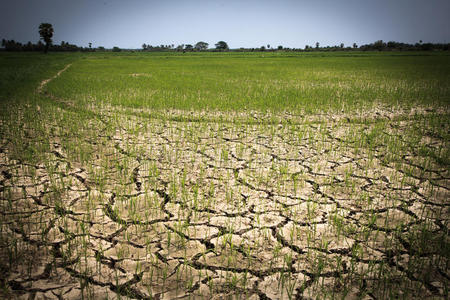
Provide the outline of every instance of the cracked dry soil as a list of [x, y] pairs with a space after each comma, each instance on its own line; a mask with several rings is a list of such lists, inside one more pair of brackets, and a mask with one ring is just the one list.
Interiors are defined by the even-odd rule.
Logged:
[[[220, 299], [230, 297], [256, 299], [335, 297], [378, 299], [407, 296], [446, 298], [449, 278], [447, 254], [441, 245], [448, 245], [449, 167], [421, 160], [413, 147], [406, 153], [388, 153], [387, 147], [378, 146], [371, 150], [359, 146], [354, 134], [368, 132], [372, 125], [332, 121], [325, 123], [295, 123], [284, 125], [239, 124], [214, 122], [181, 122], [140, 117], [109, 110], [103, 112], [98, 120], [92, 120], [96, 135], [75, 137], [74, 144], [86, 144], [92, 158], [88, 163], [80, 163], [61, 146], [72, 138], [63, 134], [57, 123], [51, 124], [51, 146], [44, 162], [37, 164], [26, 163], [10, 158], [8, 137], [1, 140], [0, 151], [1, 278], [9, 296], [24, 299], [130, 298], [135, 299]], [[383, 136], [400, 138], [411, 123], [404, 121], [393, 121]], [[445, 142], [438, 137], [426, 137], [428, 147], [437, 148]], [[398, 160], [389, 160], [388, 155], [398, 155]]]

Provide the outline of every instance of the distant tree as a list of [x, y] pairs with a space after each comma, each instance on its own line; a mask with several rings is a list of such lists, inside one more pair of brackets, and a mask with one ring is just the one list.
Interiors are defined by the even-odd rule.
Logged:
[[261, 46], [260, 49], [260, 51], [265, 51], [266, 47], [265, 49], [265, 46]]
[[23, 50], [28, 51], [33, 51], [33, 47], [34, 48], [32, 43], [31, 42], [30, 40], [25, 46], [24, 44]]
[[101, 46], [100, 46], [96, 48], [100, 51], [105, 51], [105, 47]]
[[373, 48], [376, 50], [382, 51], [383, 50], [386, 48], [386, 43], [383, 42], [383, 40], [379, 40], [375, 42], [374, 41]]
[[353, 48], [356, 48], [354, 49], [358, 48], [357, 44], [355, 43], [353, 43]]
[[52, 42], [52, 38], [53, 36], [54, 30], [51, 24], [49, 23], [41, 23], [39, 27], [39, 33], [41, 38], [45, 43], [45, 48], [44, 52], [47, 53], [50, 46]]
[[6, 51], [19, 51], [23, 50], [23, 45], [19, 42], [14, 41], [16, 40], [5, 40], [5, 44], [4, 46]]
[[193, 45], [189, 44], [186, 44], [184, 49], [187, 51], [192, 51], [194, 49]]
[[386, 47], [390, 50], [396, 49], [396, 48], [400, 47], [400, 44], [394, 41], [389, 41], [386, 45]]
[[270, 44], [267, 44], [267, 49], [270, 49]]
[[283, 50], [283, 46], [281, 45], [280, 45], [276, 48], [279, 50]]
[[433, 49], [433, 44], [429, 43], [425, 43], [420, 45], [420, 50], [428, 51]]
[[316, 42], [316, 49], [318, 49], [320, 45], [319, 42]]
[[228, 50], [229, 48], [226, 42], [224, 41], [220, 41], [215, 44], [216, 50]]
[[147, 45], [148, 44], [144, 43], [142, 44], [142, 48], [144, 51], [147, 50]]
[[345, 48], [344, 47], [344, 43], [341, 43], [340, 46], [341, 49]]
[[6, 43], [7, 43], [6, 39], [2, 39], [2, 47], [6, 47]]
[[42, 51], [44, 48], [45, 47], [41, 40], [39, 40], [36, 46], [36, 47], [38, 51]]
[[112, 48], [113, 53], [114, 52], [120, 52], [121, 50], [119, 47], [115, 46]]
[[88, 45], [91, 50], [92, 48], [92, 43], [90, 42], [89, 41]]
[[201, 41], [199, 43], [198, 41], [195, 45], [195, 49], [199, 51], [207, 50], [209, 45], [208, 43]]

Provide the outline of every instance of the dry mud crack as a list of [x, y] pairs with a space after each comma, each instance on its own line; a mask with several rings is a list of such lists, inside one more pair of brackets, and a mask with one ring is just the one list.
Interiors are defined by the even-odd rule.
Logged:
[[[10, 297], [48, 299], [112, 298], [151, 299], [219, 299], [229, 297], [264, 299], [335, 297], [382, 299], [406, 296], [448, 298], [448, 247], [448, 233], [450, 176], [448, 167], [420, 159], [413, 146], [408, 153], [391, 153], [381, 144], [371, 151], [359, 145], [354, 135], [367, 133], [372, 125], [348, 123], [339, 119], [325, 123], [266, 124], [178, 121], [140, 117], [111, 108], [101, 112], [101, 118], [92, 120], [96, 135], [75, 141], [89, 145], [91, 157], [88, 163], [77, 162], [60, 141], [71, 137], [58, 135], [58, 123], [51, 124], [53, 135], [46, 162], [34, 165], [12, 159], [8, 137], [2, 139], [0, 155], [1, 280]], [[400, 137], [412, 121], [396, 121], [384, 135]], [[428, 137], [428, 148], [438, 147], [447, 143], [437, 137]], [[398, 154], [398, 160], [387, 159]]]

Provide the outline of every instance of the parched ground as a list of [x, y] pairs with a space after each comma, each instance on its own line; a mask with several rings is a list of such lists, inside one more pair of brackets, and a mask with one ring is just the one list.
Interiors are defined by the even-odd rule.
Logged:
[[[361, 298], [365, 299], [410, 298], [447, 298], [449, 281], [449, 198], [450, 178], [448, 162], [431, 153], [443, 153], [449, 143], [437, 133], [419, 135], [411, 133], [419, 118], [442, 112], [424, 110], [412, 112], [381, 110], [361, 113], [357, 116], [292, 116], [243, 115], [169, 112], [163, 117], [154, 117], [151, 112], [108, 107], [91, 107], [95, 115], [85, 127], [90, 131], [73, 132], [56, 120], [47, 123], [48, 135], [41, 143], [49, 143], [42, 162], [33, 164], [12, 158], [13, 137], [4, 134], [0, 146], [0, 266], [4, 297], [28, 299], [111, 299], [120, 298], [143, 299], [220, 299], [227, 298], [258, 299]], [[21, 130], [32, 140], [34, 129], [25, 125]], [[70, 102], [63, 109], [72, 110]]]

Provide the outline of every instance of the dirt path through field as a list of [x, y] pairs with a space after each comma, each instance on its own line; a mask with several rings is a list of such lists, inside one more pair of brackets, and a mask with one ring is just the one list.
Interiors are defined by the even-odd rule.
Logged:
[[51, 81], [58, 77], [69, 68], [72, 64], [71, 63], [67, 65], [64, 68], [57, 72], [57, 74], [52, 77], [48, 79], [43, 80], [39, 85], [37, 89], [38, 94], [39, 93], [42, 93], [45, 86]]

